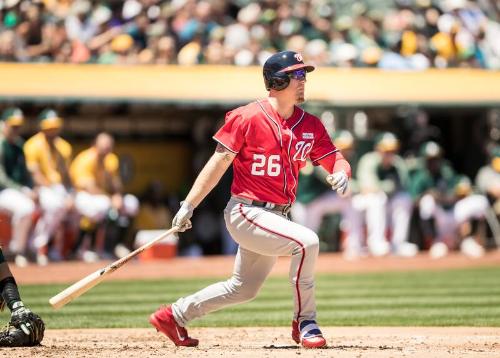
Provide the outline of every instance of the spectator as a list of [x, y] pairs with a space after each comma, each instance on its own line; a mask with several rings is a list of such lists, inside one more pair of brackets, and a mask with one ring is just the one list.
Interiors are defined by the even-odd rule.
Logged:
[[[73, 250], [75, 253], [79, 248], [86, 233], [92, 234], [92, 243], [95, 247], [96, 234], [96, 225], [106, 225], [110, 228], [120, 228], [120, 234], [124, 234], [130, 226], [130, 220], [137, 214], [139, 207], [138, 199], [132, 195], [123, 193], [123, 186], [119, 174], [119, 158], [113, 153], [114, 138], [105, 132], [98, 134], [93, 145], [76, 156], [70, 167], [70, 175], [77, 190], [75, 205], [78, 211], [84, 215], [83, 228], [81, 235]], [[106, 235], [104, 246], [104, 256], [125, 252], [123, 245], [120, 241], [125, 235]], [[91, 246], [91, 251], [86, 256], [91, 260], [96, 259], [95, 248]]]
[[429, 252], [432, 258], [439, 258], [445, 256], [450, 248], [459, 247], [464, 254], [471, 257], [479, 257], [483, 255], [484, 249], [473, 236], [473, 221], [485, 218], [488, 203], [486, 198], [481, 195], [473, 194], [471, 185], [466, 178], [457, 176], [452, 168], [443, 158], [441, 147], [435, 142], [430, 141], [424, 144], [421, 151], [424, 161], [424, 165], [416, 171], [412, 178], [411, 191], [418, 204], [418, 208], [424, 235], [432, 244]]
[[[500, 68], [499, 22], [500, 14], [498, 4], [486, 1], [445, 0], [437, 2], [378, 2], [361, 3], [353, 0], [338, 2], [309, 2], [298, 0], [287, 2], [262, 2], [176, 1], [142, 1], [132, 0], [117, 2], [75, 0], [70, 2], [23, 2], [23, 6], [5, 5], [2, 32], [0, 36], [0, 59], [7, 61], [35, 61], [94, 62], [99, 59], [99, 63], [172, 63], [176, 61], [186, 64], [206, 63], [248, 65], [262, 63], [269, 55], [288, 46], [303, 53], [305, 58], [319, 65], [377, 67], [395, 69], [421, 70], [430, 67], [474, 67], [496, 69]], [[133, 41], [126, 51], [118, 53], [109, 49], [110, 43], [118, 35], [129, 35]], [[161, 42], [161, 48], [167, 50], [159, 61], [158, 39], [164, 37], [170, 39]]]
[[[392, 251], [397, 255], [409, 257], [416, 255], [418, 250], [415, 244], [408, 242], [409, 225], [413, 204], [411, 197], [408, 191], [408, 172], [404, 160], [397, 154], [399, 149], [399, 141], [393, 133], [385, 132], [377, 136], [375, 143], [375, 150], [364, 155], [360, 158], [357, 170], [357, 178], [359, 182], [360, 194], [355, 197], [353, 205], [359, 209], [366, 210], [366, 216], [368, 236], [367, 241], [368, 247], [371, 253], [376, 256], [381, 256], [390, 252], [392, 247]], [[387, 242], [386, 235], [387, 226], [391, 228], [391, 245]]]
[[15, 262], [17, 266], [26, 266], [28, 262], [26, 257], [29, 234], [33, 223], [33, 216], [35, 212], [38, 198], [37, 192], [33, 189], [32, 180], [26, 165], [23, 149], [24, 142], [19, 135], [19, 131], [24, 122], [24, 116], [21, 110], [17, 108], [9, 108], [2, 113], [0, 125], [1, 129], [0, 142], [0, 209], [7, 211], [11, 216], [12, 237], [10, 243], [10, 252], [15, 255]]
[[73, 204], [73, 199], [69, 192], [73, 188], [69, 174], [69, 168], [72, 152], [71, 145], [59, 136], [63, 122], [57, 113], [51, 109], [46, 109], [39, 114], [40, 132], [28, 139], [24, 146], [27, 165], [32, 176], [35, 188], [39, 195], [39, 200], [42, 211], [42, 215], [35, 226], [34, 239], [34, 245], [37, 250], [37, 262], [42, 265], [48, 264], [47, 247], [51, 238], [56, 234], [55, 249], [51, 253], [51, 258], [57, 260], [61, 259], [64, 235], [61, 225]]

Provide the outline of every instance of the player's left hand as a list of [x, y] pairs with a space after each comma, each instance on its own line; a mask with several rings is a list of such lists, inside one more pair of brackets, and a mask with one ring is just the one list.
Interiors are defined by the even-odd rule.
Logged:
[[343, 170], [341, 171], [330, 174], [326, 177], [326, 181], [332, 186], [332, 190], [336, 190], [339, 195], [343, 195], [346, 193], [349, 181], [348, 175]]
[[179, 228], [179, 232], [183, 232], [191, 228], [192, 224], [190, 220], [193, 214], [194, 208], [191, 204], [185, 201], [183, 201], [179, 210], [173, 219], [172, 224], [173, 227], [177, 227]]

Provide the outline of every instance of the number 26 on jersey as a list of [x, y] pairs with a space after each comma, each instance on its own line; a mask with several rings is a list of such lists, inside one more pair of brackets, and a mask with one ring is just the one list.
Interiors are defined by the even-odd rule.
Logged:
[[268, 157], [262, 154], [253, 154], [253, 160], [251, 174], [257, 176], [262, 176], [267, 175], [273, 177], [279, 176], [281, 170], [280, 161], [280, 155], [271, 155]]

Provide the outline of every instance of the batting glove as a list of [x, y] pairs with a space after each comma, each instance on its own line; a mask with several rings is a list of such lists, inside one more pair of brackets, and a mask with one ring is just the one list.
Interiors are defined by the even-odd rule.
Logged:
[[339, 195], [344, 195], [346, 192], [348, 186], [349, 180], [349, 179], [344, 170], [330, 174], [326, 177], [326, 181], [332, 186], [332, 190], [336, 190]]
[[177, 227], [179, 228], [179, 232], [183, 232], [191, 228], [192, 224], [190, 220], [193, 214], [194, 208], [191, 204], [185, 201], [183, 201], [179, 210], [173, 219], [172, 224], [173, 227]]

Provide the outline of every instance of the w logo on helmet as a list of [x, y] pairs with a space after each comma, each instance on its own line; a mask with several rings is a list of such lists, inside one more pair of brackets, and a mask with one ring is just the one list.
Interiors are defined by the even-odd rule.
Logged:
[[303, 62], [303, 58], [301, 54], [297, 53], [294, 54], [295, 59], [299, 62]]

